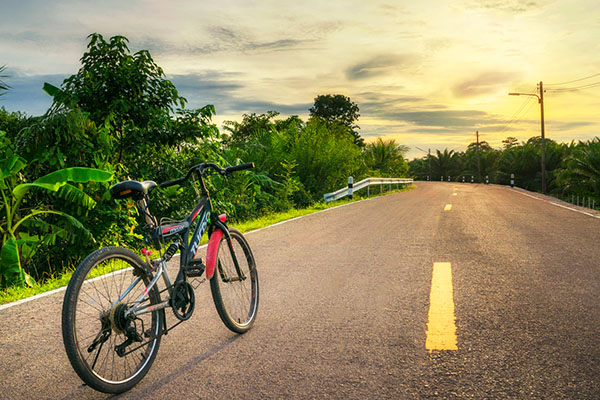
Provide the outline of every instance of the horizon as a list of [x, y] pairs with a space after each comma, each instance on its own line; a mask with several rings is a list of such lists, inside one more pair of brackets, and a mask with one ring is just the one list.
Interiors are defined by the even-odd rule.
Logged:
[[[465, 0], [451, 3], [429, 0], [419, 4], [378, 2], [371, 3], [311, 2], [282, 6], [279, 2], [261, 1], [252, 6], [238, 0], [204, 5], [189, 1], [165, 4], [154, 1], [134, 1], [125, 5], [112, 1], [98, 5], [62, 0], [49, 4], [40, 0], [28, 0], [4, 6], [6, 21], [0, 31], [1, 65], [6, 65], [4, 81], [12, 87], [0, 100], [0, 107], [33, 115], [43, 114], [52, 102], [41, 88], [45, 81], [57, 86], [79, 69], [89, 33], [98, 32], [106, 38], [116, 35], [127, 36], [132, 53], [146, 48], [192, 108], [213, 104], [218, 114], [212, 120], [220, 127], [224, 120], [240, 120], [245, 113], [279, 112], [281, 119], [294, 114], [305, 120], [316, 96], [323, 94], [344, 94], [360, 107], [359, 133], [368, 142], [380, 137], [408, 146], [407, 159], [419, 158], [426, 154], [416, 148], [464, 151], [479, 131], [481, 141], [486, 141], [494, 148], [500, 148], [505, 137], [516, 137], [520, 143], [540, 134], [540, 111], [536, 97], [508, 96], [509, 92], [535, 93], [537, 83], [544, 81], [546, 137], [560, 143], [591, 139], [600, 135], [598, 111], [600, 84], [600, 45], [594, 39], [600, 35], [600, 22], [595, 1], [562, 1]], [[105, 8], [113, 8], [109, 17]]]

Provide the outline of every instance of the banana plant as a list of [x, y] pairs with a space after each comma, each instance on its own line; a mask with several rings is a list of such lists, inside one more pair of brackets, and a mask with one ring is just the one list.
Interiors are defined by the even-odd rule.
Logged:
[[[67, 213], [42, 205], [26, 208], [22, 206], [22, 201], [31, 190], [43, 190], [54, 194], [86, 210], [90, 210], [96, 205], [96, 201], [73, 184], [82, 184], [90, 182], [108, 182], [112, 177], [112, 173], [97, 169], [80, 167], [66, 168], [52, 172], [30, 183], [22, 183], [22, 172], [26, 165], [25, 160], [13, 152], [10, 142], [0, 130], [0, 233], [2, 237], [2, 246], [0, 252], [0, 287], [26, 284], [31, 286], [36, 282], [23, 268], [24, 260], [30, 259], [41, 244], [52, 245], [58, 237], [64, 239], [72, 237], [72, 230], [86, 238], [92, 239], [91, 234], [76, 218]], [[51, 223], [41, 217], [55, 215], [67, 224]], [[30, 234], [27, 229], [32, 229], [41, 234]]]

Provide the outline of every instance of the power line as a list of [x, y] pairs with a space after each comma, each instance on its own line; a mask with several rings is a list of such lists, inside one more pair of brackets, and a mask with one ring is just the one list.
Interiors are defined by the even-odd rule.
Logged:
[[600, 76], [600, 73], [598, 73], [585, 77], [569, 81], [551, 84], [546, 84], [546, 86], [555, 86], [572, 83], [577, 82], [584, 80], [589, 79], [593, 77]]
[[557, 92], [571, 92], [583, 90], [593, 88], [600, 86], [600, 81], [592, 83], [575, 87], [560, 88], [554, 89], [548, 89], [548, 91]]
[[[535, 103], [535, 102], [530, 101], [534, 99], [528, 95], [525, 100], [521, 104], [513, 114], [508, 122], [504, 126], [502, 130], [498, 133], [502, 133], [508, 130], [510, 126], [522, 119], [522, 115], [524, 116], [531, 108]], [[532, 90], [530, 94], [533, 94], [537, 92], [537, 87]], [[530, 105], [525, 109], [525, 106], [528, 104]]]
[[[522, 114], [524, 114], [531, 108], [534, 103], [530, 101], [533, 99], [531, 97], [527, 97], [522, 103], [518, 109], [513, 114], [510, 119], [504, 126], [504, 128], [499, 132], [501, 133], [507, 130], [511, 125], [515, 123], [522, 118], [518, 117]], [[523, 112], [525, 107], [529, 102], [529, 107]]]
[[529, 105], [523, 112], [519, 114], [506, 124], [502, 130], [498, 133], [502, 133], [509, 129], [511, 126], [518, 122], [526, 115], [536, 102], [532, 101], [529, 101], [533, 99], [529, 98], [528, 101]]

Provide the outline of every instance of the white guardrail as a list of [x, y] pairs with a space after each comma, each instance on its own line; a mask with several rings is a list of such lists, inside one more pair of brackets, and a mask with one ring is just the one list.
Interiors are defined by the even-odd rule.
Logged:
[[324, 194], [324, 198], [325, 202], [329, 202], [337, 200], [346, 196], [352, 197], [353, 193], [367, 186], [367, 196], [369, 196], [369, 187], [375, 185], [380, 185], [381, 188], [384, 185], [388, 185], [390, 190], [392, 184], [397, 185], [397, 189], [401, 185], [413, 185], [413, 179], [403, 178], [366, 178], [355, 184], [353, 184], [353, 177], [348, 177], [348, 187], [329, 193]]

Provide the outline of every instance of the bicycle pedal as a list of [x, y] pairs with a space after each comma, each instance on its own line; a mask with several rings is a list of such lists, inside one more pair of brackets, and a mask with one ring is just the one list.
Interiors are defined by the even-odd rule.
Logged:
[[196, 258], [194, 259], [193, 259], [188, 262], [188, 266], [192, 266], [199, 265], [204, 266], [203, 262], [201, 258]]
[[206, 268], [201, 259], [194, 259], [189, 262], [185, 269], [185, 272], [188, 277], [197, 277], [201, 276], [204, 272]]

